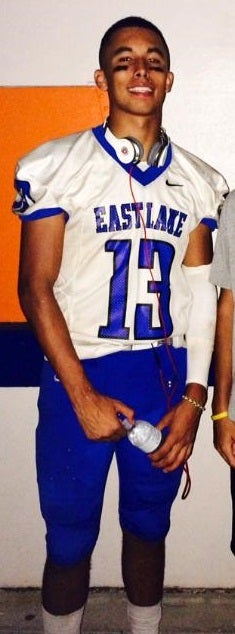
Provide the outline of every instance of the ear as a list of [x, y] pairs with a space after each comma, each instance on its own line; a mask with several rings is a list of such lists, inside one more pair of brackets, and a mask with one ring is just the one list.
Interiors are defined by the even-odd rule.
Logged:
[[108, 90], [108, 86], [106, 78], [103, 70], [101, 69], [99, 69], [95, 71], [94, 75], [94, 79], [96, 84], [98, 88], [104, 91], [106, 91]]
[[166, 81], [166, 93], [170, 92], [172, 88], [174, 80], [174, 74], [170, 71], [168, 71]]

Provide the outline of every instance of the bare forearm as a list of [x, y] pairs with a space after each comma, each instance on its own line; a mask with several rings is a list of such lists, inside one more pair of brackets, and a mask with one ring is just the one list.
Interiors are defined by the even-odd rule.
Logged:
[[223, 291], [219, 303], [218, 308], [215, 341], [214, 357], [215, 371], [215, 383], [212, 407], [214, 413], [228, 410], [232, 381], [232, 335], [233, 313], [233, 306], [232, 293], [229, 291]]
[[204, 407], [206, 403], [207, 399], [207, 389], [204, 385], [197, 383], [188, 383], [186, 386], [185, 393], [187, 396], [197, 401]]

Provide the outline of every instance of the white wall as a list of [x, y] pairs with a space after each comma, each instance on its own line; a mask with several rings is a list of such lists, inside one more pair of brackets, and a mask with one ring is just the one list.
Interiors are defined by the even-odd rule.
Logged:
[[[76, 0], [0, 0], [0, 85], [77, 85], [93, 83], [93, 70], [98, 65], [97, 54], [100, 38], [111, 23], [128, 14], [142, 15], [158, 24], [167, 38], [172, 54], [172, 69], [176, 74], [173, 92], [169, 95], [165, 108], [164, 124], [171, 137], [178, 143], [199, 155], [225, 174], [231, 188], [235, 187], [235, 172], [233, 154], [235, 131], [233, 120], [235, 108], [235, 4], [233, 0], [214, 0], [213, 5], [206, 0], [166, 0], [162, 3], [151, 0], [145, 6], [141, 0], [130, 1], [125, 8], [122, 0], [86, 1], [83, 6]], [[195, 587], [234, 587], [234, 559], [229, 550], [231, 515], [231, 505], [229, 491], [229, 470], [213, 449], [210, 415], [211, 388], [208, 407], [203, 416], [194, 453], [190, 461], [192, 480], [192, 491], [186, 502], [178, 498], [173, 508], [171, 533], [168, 538], [166, 584], [170, 586]], [[0, 586], [40, 586], [44, 554], [44, 527], [39, 514], [34, 463], [34, 434], [37, 418], [37, 389], [0, 389], [0, 412], [1, 420], [0, 443], [0, 494], [1, 503]], [[117, 520], [117, 485], [116, 470], [113, 464], [107, 488], [101, 534], [94, 556], [92, 585], [122, 585], [120, 570], [120, 533]]]

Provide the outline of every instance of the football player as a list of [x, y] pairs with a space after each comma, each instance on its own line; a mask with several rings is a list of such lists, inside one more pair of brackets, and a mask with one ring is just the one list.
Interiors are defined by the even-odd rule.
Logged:
[[[42, 595], [45, 634], [77, 634], [80, 630], [84, 607], [88, 596], [90, 560], [98, 537], [105, 485], [111, 461], [116, 456], [120, 484], [119, 515], [123, 538], [122, 551], [122, 573], [128, 601], [128, 622], [132, 634], [156, 634], [159, 630], [164, 573], [165, 540], [170, 524], [170, 511], [179, 487], [184, 466], [192, 451], [200, 418], [206, 404], [208, 375], [213, 345], [216, 308], [216, 291], [209, 278], [212, 249], [211, 231], [216, 224], [217, 212], [227, 188], [224, 178], [201, 160], [171, 142], [162, 125], [163, 103], [173, 84], [169, 50], [161, 31], [144, 18], [129, 16], [112, 25], [102, 38], [99, 57], [100, 68], [95, 72], [95, 81], [100, 90], [108, 93], [110, 107], [107, 121], [93, 129], [48, 142], [20, 160], [15, 181], [19, 192], [13, 209], [22, 220], [19, 293], [22, 308], [37, 336], [45, 355], [39, 399], [39, 424], [37, 430], [37, 468], [41, 510], [46, 524], [47, 556], [44, 573]], [[133, 426], [136, 419], [144, 419], [162, 430], [163, 441], [157, 450], [148, 456], [129, 442], [122, 421], [124, 417]]]

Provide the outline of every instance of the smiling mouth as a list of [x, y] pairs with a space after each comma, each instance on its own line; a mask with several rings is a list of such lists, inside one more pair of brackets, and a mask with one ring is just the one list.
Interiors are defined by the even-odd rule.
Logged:
[[146, 86], [135, 86], [137, 87], [129, 88], [129, 92], [139, 94], [151, 94], [153, 92], [151, 88]]

